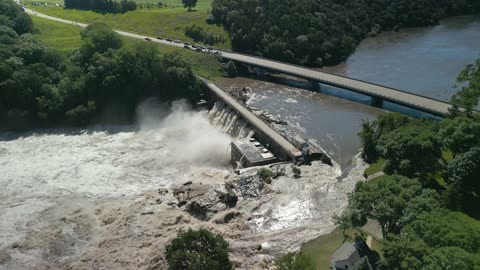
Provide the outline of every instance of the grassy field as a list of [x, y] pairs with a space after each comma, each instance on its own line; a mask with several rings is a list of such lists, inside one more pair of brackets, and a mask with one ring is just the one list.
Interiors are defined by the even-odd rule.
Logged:
[[[305, 244], [302, 248], [301, 252], [310, 256], [314, 261], [316, 265], [317, 270], [330, 270], [330, 261], [331, 257], [336, 250], [343, 244], [344, 237], [341, 230], [337, 229], [331, 233], [326, 235], [321, 236]], [[355, 234], [360, 235], [361, 231], [357, 229], [350, 229], [345, 232], [348, 236], [346, 240], [351, 241], [355, 238]], [[372, 249], [376, 251], [381, 255], [382, 243], [375, 238], [372, 238]]]
[[[213, 47], [224, 49], [229, 49], [231, 45], [228, 35], [221, 26], [207, 24], [205, 20], [209, 14], [211, 0], [199, 0], [195, 11], [189, 12], [181, 6], [181, 0], [166, 0], [168, 8], [162, 8], [140, 9], [122, 14], [104, 14], [91, 11], [65, 9], [61, 7], [40, 5], [32, 5], [37, 1], [31, 0], [27, 0], [23, 2], [32, 9], [42, 13], [57, 17], [85, 23], [103, 22], [110, 25], [114, 28], [132, 32], [154, 36], [162, 36], [185, 41], [194, 42], [191, 38], [185, 36], [185, 27], [195, 24], [204, 28], [206, 31], [218, 36], [223, 36], [226, 42], [217, 44]], [[59, 2], [59, 0], [47, 0], [54, 2]]]
[[[53, 48], [66, 52], [76, 48], [80, 47], [82, 42], [80, 36], [81, 27], [56, 22], [34, 16], [32, 16], [35, 29], [35, 34], [43, 41]], [[183, 60], [190, 63], [195, 74], [202, 76], [211, 80], [222, 76], [221, 64], [217, 58], [213, 55], [194, 52], [190, 50], [171, 46], [152, 43], [157, 45], [160, 53], [171, 53], [179, 55]], [[148, 41], [146, 41], [123, 37], [126, 46], [133, 46], [137, 43]]]
[[[132, 0], [138, 3], [156, 4], [160, 2], [161, 2], [167, 5], [167, 7], [180, 7], [182, 6], [181, 1], [177, 0]], [[21, 1], [25, 3], [29, 2], [38, 3], [58, 4], [62, 5], [64, 4], [64, 0], [40, 0], [36, 1], [32, 0], [23, 0]], [[198, 0], [196, 9], [206, 9], [210, 8], [210, 6], [211, 0]]]
[[380, 158], [374, 163], [370, 164], [370, 166], [365, 170], [365, 174], [368, 176], [369, 176], [375, 173], [382, 171], [385, 161], [384, 159]]

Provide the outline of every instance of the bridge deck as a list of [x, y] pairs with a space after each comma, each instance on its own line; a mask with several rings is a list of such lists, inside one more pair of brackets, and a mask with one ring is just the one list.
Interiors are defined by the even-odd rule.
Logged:
[[417, 109], [426, 112], [443, 116], [447, 114], [449, 109], [452, 105], [446, 102], [410, 93], [395, 89], [366, 82], [345, 77], [327, 73], [307, 68], [275, 61], [262, 58], [249, 56], [236, 53], [222, 52], [222, 57], [228, 59], [259, 67], [310, 80], [316, 81], [337, 87], [351, 90], [360, 93]]

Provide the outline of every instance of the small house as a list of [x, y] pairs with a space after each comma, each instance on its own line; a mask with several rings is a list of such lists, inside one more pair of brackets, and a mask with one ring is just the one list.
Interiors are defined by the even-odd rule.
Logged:
[[364, 257], [366, 258], [368, 269], [373, 270], [375, 265], [378, 260], [378, 256], [372, 251], [364, 241], [358, 241], [354, 243], [346, 242], [338, 249], [334, 253], [331, 258], [331, 264], [330, 268], [333, 270], [349, 270], [353, 269], [360, 260]]

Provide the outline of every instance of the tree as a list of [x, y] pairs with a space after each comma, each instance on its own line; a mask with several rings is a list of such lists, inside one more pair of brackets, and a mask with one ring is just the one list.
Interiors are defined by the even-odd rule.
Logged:
[[384, 169], [385, 173], [395, 173], [407, 176], [412, 176], [416, 173], [427, 172], [434, 168], [441, 156], [441, 145], [438, 140], [436, 134], [432, 131], [428, 125], [410, 125], [403, 128], [399, 128], [382, 135], [379, 140], [377, 147], [377, 151], [387, 160]]
[[193, 9], [192, 8], [196, 6], [197, 0], [182, 0], [182, 3], [186, 9], [187, 7], [189, 12]]
[[433, 211], [424, 213], [418, 216], [416, 220], [412, 222], [403, 229], [401, 234], [393, 237], [385, 243], [384, 250], [384, 258], [380, 264], [383, 269], [462, 269], [478, 269], [479, 261], [478, 253], [480, 250], [480, 222], [469, 217], [461, 213], [439, 208]]
[[442, 141], [444, 146], [452, 152], [455, 157], [458, 154], [465, 153], [471, 148], [475, 146], [480, 145], [480, 122], [476, 119], [472, 117], [460, 116], [452, 119], [446, 119], [442, 121], [440, 125], [439, 136]]
[[344, 211], [340, 216], [336, 215], [333, 218], [335, 223], [338, 227], [338, 228], [342, 229], [342, 233], [344, 238], [344, 243], [347, 237], [346, 232], [346, 230], [352, 227], [352, 224], [351, 213], [347, 211]]
[[228, 257], [228, 243], [220, 235], [214, 234], [204, 229], [196, 231], [190, 229], [187, 231], [178, 233], [177, 238], [173, 239], [166, 249], [166, 256], [170, 270], [228, 270], [232, 269], [232, 265]]
[[378, 221], [382, 229], [383, 238], [387, 239], [390, 233], [398, 234], [403, 227], [410, 222], [417, 216], [422, 213], [439, 207], [438, 197], [435, 191], [422, 188], [421, 184], [416, 180], [396, 175], [391, 176], [385, 176], [372, 183], [358, 182], [354, 191], [349, 197], [349, 205], [358, 215], [357, 220], [362, 220], [366, 222], [367, 218], [373, 219]]
[[280, 258], [275, 264], [276, 265], [278, 270], [315, 270], [316, 268], [315, 264], [311, 258], [311, 257], [305, 254], [301, 254], [296, 256], [292, 253], [288, 253]]
[[237, 69], [235, 64], [234, 62], [230, 60], [226, 65], [225, 68], [226, 74], [227, 72], [228, 77], [232, 77], [230, 78], [236, 77], [237, 73]]
[[379, 153], [376, 148], [379, 140], [382, 135], [402, 127], [404, 127], [412, 122], [413, 120], [405, 116], [398, 113], [387, 113], [385, 114], [381, 114], [376, 120], [372, 121], [364, 120], [362, 123], [362, 129], [358, 134], [361, 140], [363, 148], [362, 154], [365, 161], [370, 162], [374, 162], [379, 158]]
[[446, 181], [449, 186], [448, 189], [450, 202], [456, 210], [462, 210], [476, 217], [480, 217], [477, 210], [478, 205], [480, 202], [480, 147], [474, 147], [469, 151], [456, 157], [447, 165], [447, 176]]
[[21, 12], [19, 13], [18, 13], [14, 20], [15, 25], [14, 28], [15, 30], [19, 35], [27, 33], [31, 33], [33, 30], [33, 23], [31, 18], [25, 12]]
[[473, 64], [467, 65], [461, 72], [457, 78], [457, 82], [462, 84], [466, 84], [462, 89], [451, 98], [451, 102], [455, 105], [462, 107], [467, 108], [467, 110], [471, 110], [478, 104], [480, 96], [480, 58]]
[[81, 37], [84, 42], [80, 50], [85, 59], [89, 59], [95, 52], [100, 53], [100, 54], [105, 52], [109, 49], [118, 49], [122, 47], [122, 40], [121, 36], [117, 33], [113, 31], [111, 27], [103, 23], [94, 23], [86, 27], [81, 33]]

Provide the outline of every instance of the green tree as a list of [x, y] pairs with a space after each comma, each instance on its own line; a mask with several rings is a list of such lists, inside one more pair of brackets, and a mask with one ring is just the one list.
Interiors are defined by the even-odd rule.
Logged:
[[348, 211], [344, 211], [340, 216], [336, 215], [333, 217], [335, 223], [338, 227], [338, 228], [342, 229], [342, 233], [344, 238], [344, 243], [347, 238], [346, 231], [346, 230], [352, 227], [352, 217], [350, 212]]
[[446, 119], [442, 121], [440, 125], [439, 136], [442, 141], [444, 146], [452, 152], [455, 157], [458, 154], [465, 153], [471, 148], [475, 146], [480, 145], [480, 124], [479, 119], [475, 119], [474, 117], [459, 116], [452, 119]]
[[228, 257], [228, 243], [224, 240], [222, 236], [214, 234], [204, 229], [196, 231], [190, 229], [187, 231], [178, 233], [177, 238], [173, 239], [166, 249], [166, 256], [170, 270], [228, 270], [232, 269], [232, 265]]
[[384, 171], [387, 173], [395, 173], [407, 176], [412, 176], [416, 173], [419, 173], [431, 171], [437, 165], [441, 155], [441, 145], [438, 140], [436, 134], [432, 131], [428, 125], [409, 125], [409, 126], [397, 129], [389, 132], [381, 136], [377, 146], [377, 150], [386, 161]]
[[480, 217], [480, 215], [477, 208], [480, 203], [480, 147], [474, 147], [469, 151], [456, 157], [447, 165], [447, 176], [446, 181], [448, 185], [448, 189], [450, 202], [455, 209], [462, 210], [475, 217]]
[[117, 33], [113, 31], [111, 27], [103, 23], [94, 23], [86, 27], [81, 33], [81, 37], [84, 42], [80, 50], [83, 56], [88, 59], [96, 52], [101, 54], [105, 52], [109, 49], [118, 49], [122, 47], [122, 40], [121, 36]]
[[396, 175], [391, 176], [385, 176], [372, 183], [358, 182], [354, 191], [349, 197], [349, 205], [358, 215], [357, 220], [362, 220], [366, 222], [367, 218], [373, 219], [378, 221], [382, 229], [383, 238], [387, 239], [391, 233], [398, 234], [402, 228], [416, 218], [420, 214], [439, 207], [438, 196], [435, 191], [427, 189], [423, 189], [420, 183], [416, 180]]
[[192, 8], [196, 6], [197, 0], [182, 0], [182, 3], [185, 8], [188, 8], [189, 13], [192, 9]]
[[296, 256], [292, 253], [288, 253], [280, 258], [275, 264], [276, 265], [278, 270], [315, 270], [316, 268], [315, 264], [311, 258], [311, 257], [305, 254], [301, 254]]
[[473, 64], [467, 65], [461, 72], [457, 78], [457, 82], [461, 84], [466, 84], [463, 88], [452, 97], [451, 102], [457, 106], [466, 108], [469, 110], [473, 109], [478, 104], [480, 96], [480, 58]]
[[33, 30], [33, 23], [31, 18], [24, 12], [19, 12], [15, 18], [14, 21], [15, 25], [14, 28], [15, 30], [19, 35], [27, 33], [31, 33]]
[[227, 76], [232, 78], [237, 76], [237, 70], [236, 66], [234, 62], [230, 60], [225, 66], [225, 70], [227, 74]]
[[478, 269], [480, 245], [480, 222], [469, 217], [461, 213], [439, 208], [433, 211], [424, 213], [418, 216], [418, 218], [405, 227], [400, 234], [387, 241], [384, 246], [384, 258], [381, 262], [382, 269], [430, 269], [434, 270], [441, 269]]

